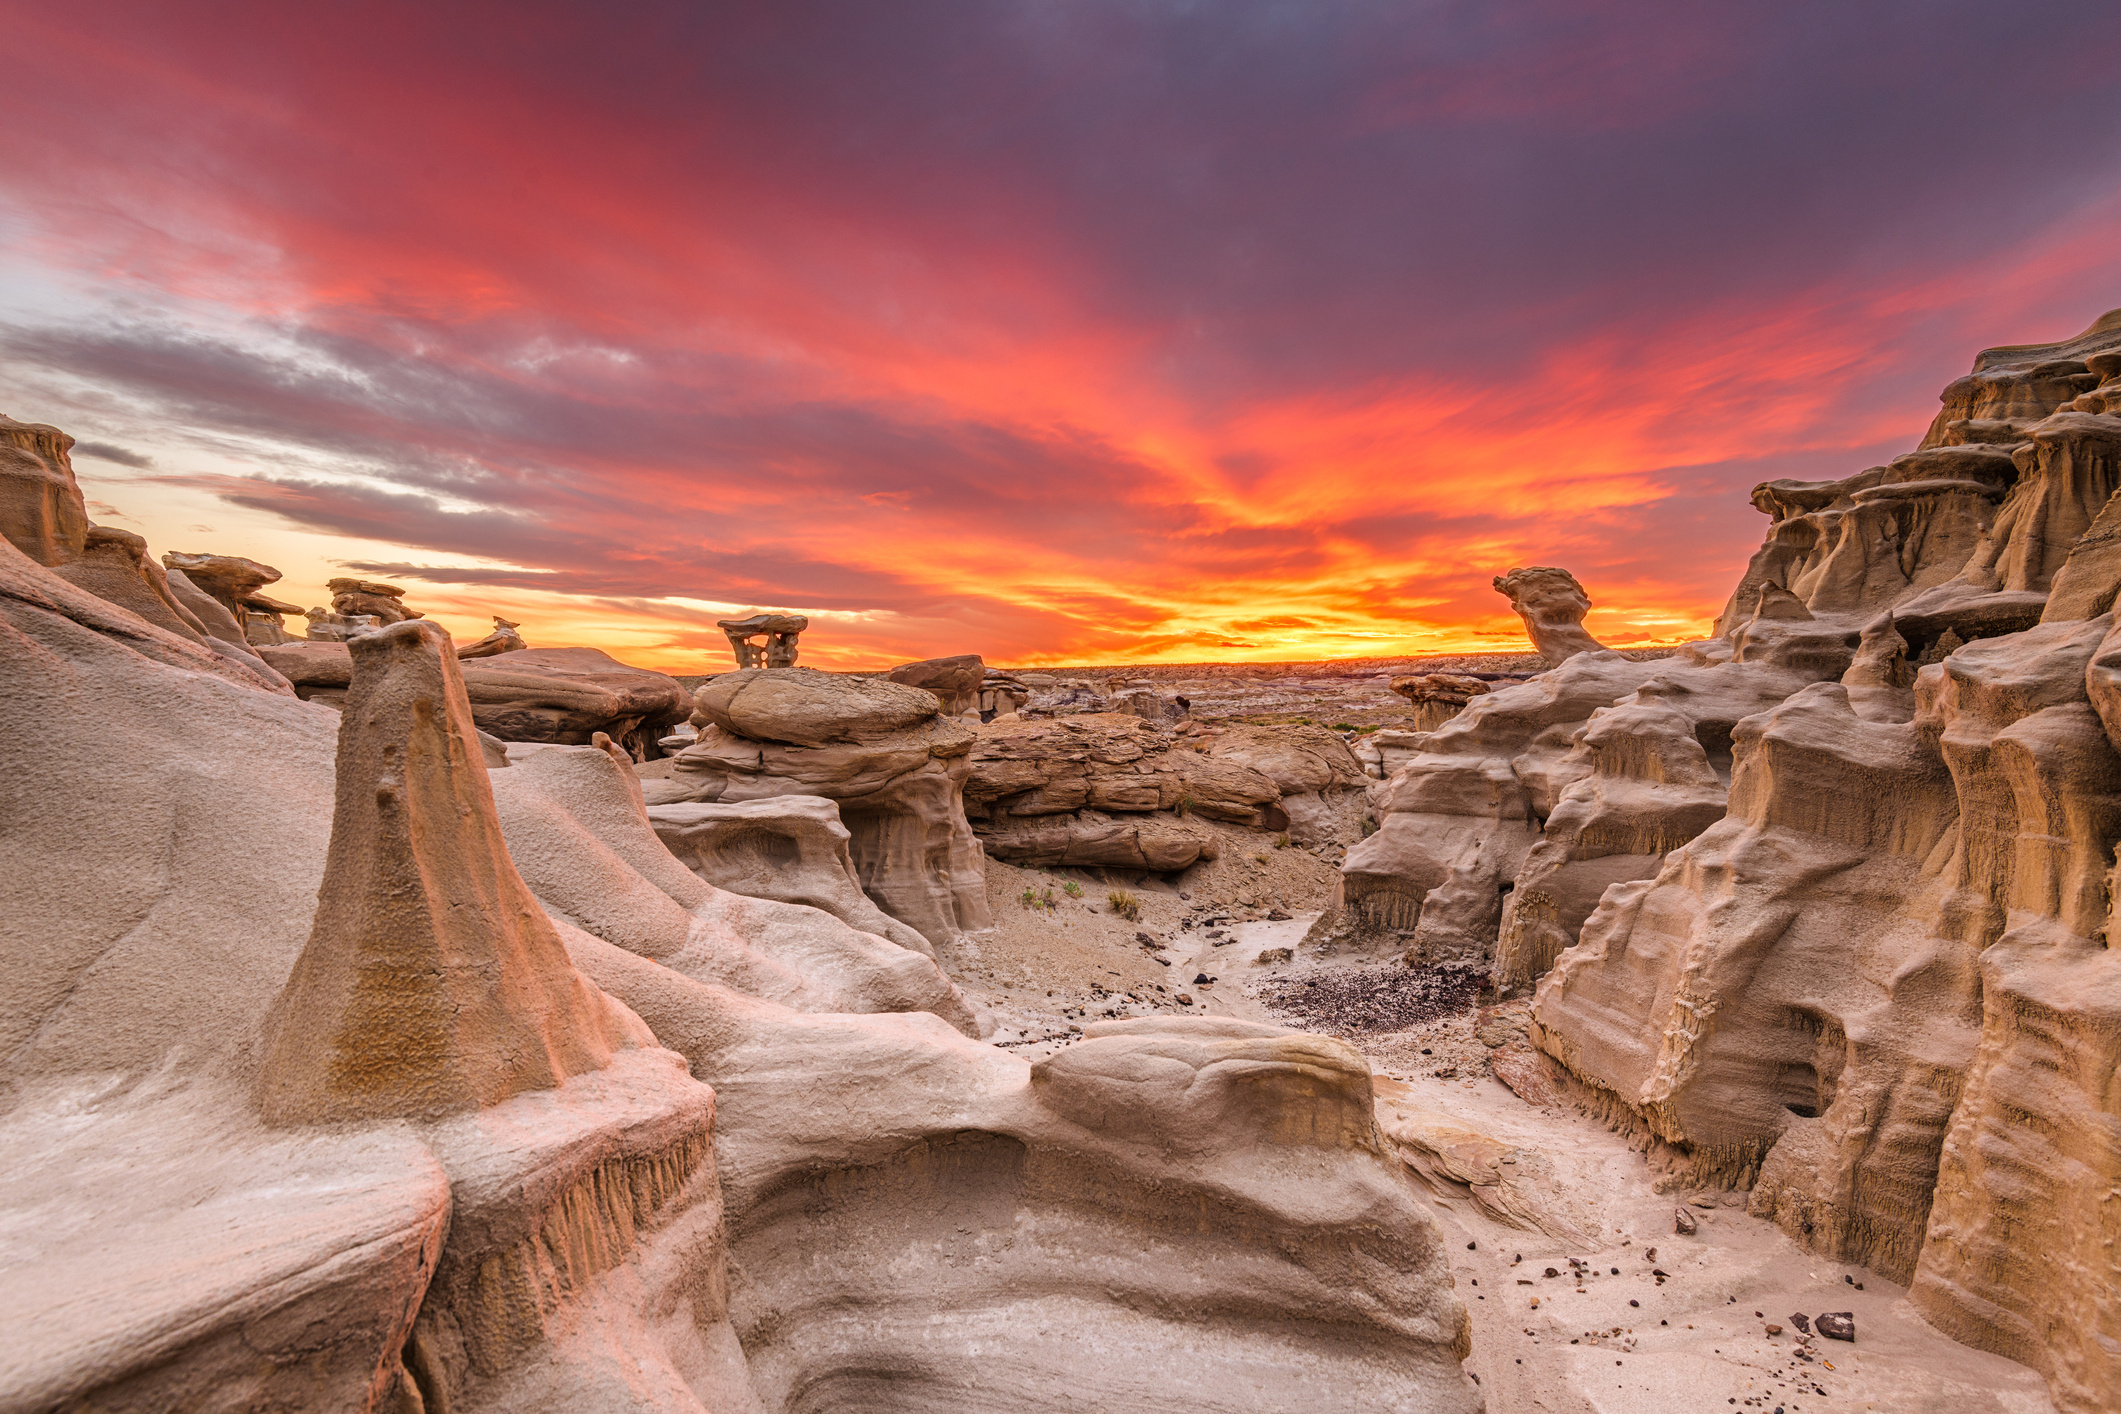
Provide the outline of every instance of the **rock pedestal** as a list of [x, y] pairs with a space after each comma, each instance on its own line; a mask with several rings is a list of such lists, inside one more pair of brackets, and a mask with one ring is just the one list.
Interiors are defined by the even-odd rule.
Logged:
[[729, 641], [739, 669], [764, 668], [791, 668], [797, 664], [799, 635], [809, 627], [807, 616], [786, 614], [760, 613], [745, 618], [718, 621]]
[[446, 632], [414, 620], [351, 641], [354, 671], [341, 722], [332, 838], [313, 931], [274, 1010], [257, 1091], [261, 1112], [274, 1124], [435, 1116], [487, 1106], [607, 1065], [614, 1048], [650, 1039], [575, 972], [556, 934], [507, 856], [463, 684]]

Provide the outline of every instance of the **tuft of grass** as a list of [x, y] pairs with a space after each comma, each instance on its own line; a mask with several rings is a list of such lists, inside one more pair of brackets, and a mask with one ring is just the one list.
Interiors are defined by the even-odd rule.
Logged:
[[1071, 899], [1079, 898], [1083, 892], [1081, 886], [1074, 880], [1063, 881], [1062, 888], [1063, 892]]
[[1019, 896], [1019, 903], [1026, 909], [1053, 911], [1057, 909], [1058, 904], [1050, 887], [1039, 890], [1027, 886]]
[[1130, 892], [1125, 890], [1114, 890], [1108, 893], [1107, 900], [1112, 912], [1130, 921], [1139, 921], [1140, 913], [1140, 900]]
[[1291, 836], [1285, 832], [1276, 836], [1273, 841], [1274, 848], [1278, 850], [1289, 848], [1292, 842]]
[[1364, 838], [1376, 833], [1379, 827], [1373, 819], [1366, 817], [1361, 821], [1361, 832]]
[[1192, 803], [1189, 794], [1181, 793], [1174, 806], [1174, 814], [1179, 818], [1185, 818], [1189, 813]]
[[1346, 723], [1335, 723], [1330, 725], [1330, 730], [1338, 732], [1354, 732], [1358, 729], [1352, 724]]

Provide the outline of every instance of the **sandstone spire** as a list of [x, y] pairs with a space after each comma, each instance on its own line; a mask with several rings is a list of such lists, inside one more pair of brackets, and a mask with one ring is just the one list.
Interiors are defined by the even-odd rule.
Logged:
[[607, 1065], [613, 1049], [647, 1037], [632, 1019], [575, 972], [554, 929], [507, 855], [460, 673], [446, 632], [425, 620], [410, 620], [350, 641], [354, 669], [339, 738], [332, 838], [312, 934], [272, 1012], [257, 1099], [268, 1122], [286, 1124], [437, 1115], [485, 1106]]

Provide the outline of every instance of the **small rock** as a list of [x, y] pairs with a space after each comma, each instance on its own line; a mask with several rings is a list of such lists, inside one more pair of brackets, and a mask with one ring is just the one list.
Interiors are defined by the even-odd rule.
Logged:
[[1193, 1005], [1193, 999], [1189, 994], [1181, 992], [1177, 995], [1176, 1000], [1180, 1005], [1187, 1006]]
[[1193, 980], [1195, 985], [1205, 985], [1210, 981], [1209, 977], [1204, 973], [1199, 973]]
[[1812, 1328], [1808, 1317], [1800, 1312], [1787, 1317], [1791, 1324], [1798, 1331], [1809, 1335]]
[[1767, 1334], [1771, 1337], [1778, 1336], [1782, 1333], [1784, 1328], [1780, 1324], [1768, 1323], [1765, 1328]]
[[1157, 940], [1145, 932], [1138, 931], [1135, 935], [1135, 940], [1139, 943], [1143, 945], [1152, 947], [1157, 946]]
[[1819, 1313], [1813, 1320], [1818, 1334], [1829, 1339], [1853, 1342], [1856, 1338], [1854, 1317], [1852, 1312]]
[[1698, 1229], [1695, 1219], [1689, 1214], [1685, 1208], [1675, 1208], [1674, 1223], [1675, 1232], [1679, 1235], [1694, 1235]]
[[1693, 1197], [1687, 1200], [1691, 1206], [1701, 1209], [1712, 1209], [1717, 1206], [1717, 1200], [1714, 1196], [1702, 1194]]
[[1161, 965], [1168, 967], [1172, 965], [1171, 961], [1166, 958], [1159, 957], [1154, 959]]
[[1266, 965], [1291, 962], [1293, 955], [1292, 949], [1287, 947], [1263, 949], [1253, 960], [1254, 965]]

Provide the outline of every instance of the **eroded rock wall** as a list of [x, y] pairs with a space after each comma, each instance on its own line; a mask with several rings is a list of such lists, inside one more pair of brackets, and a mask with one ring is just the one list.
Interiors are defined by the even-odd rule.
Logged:
[[1838, 482], [1763, 484], [1753, 501], [1773, 522], [1710, 638], [1658, 664], [1626, 665], [1587, 650], [1534, 681], [1474, 698], [1380, 788], [1383, 829], [1348, 858], [1345, 896], [1433, 956], [1490, 956], [1503, 986], [1536, 986], [1532, 1037], [1575, 1078], [1579, 1095], [1633, 1135], [1670, 1184], [1748, 1188], [1750, 1208], [1816, 1251], [1911, 1282], [1915, 1304], [1953, 1335], [2042, 1369], [2062, 1409], [2088, 1412], [2121, 1402], [2121, 1351], [2114, 1324], [2116, 1219], [2105, 1199], [2121, 1166], [2112, 903], [2121, 811], [2112, 611], [2120, 585], [2121, 311], [2065, 344], [1985, 351], [1915, 451]]

